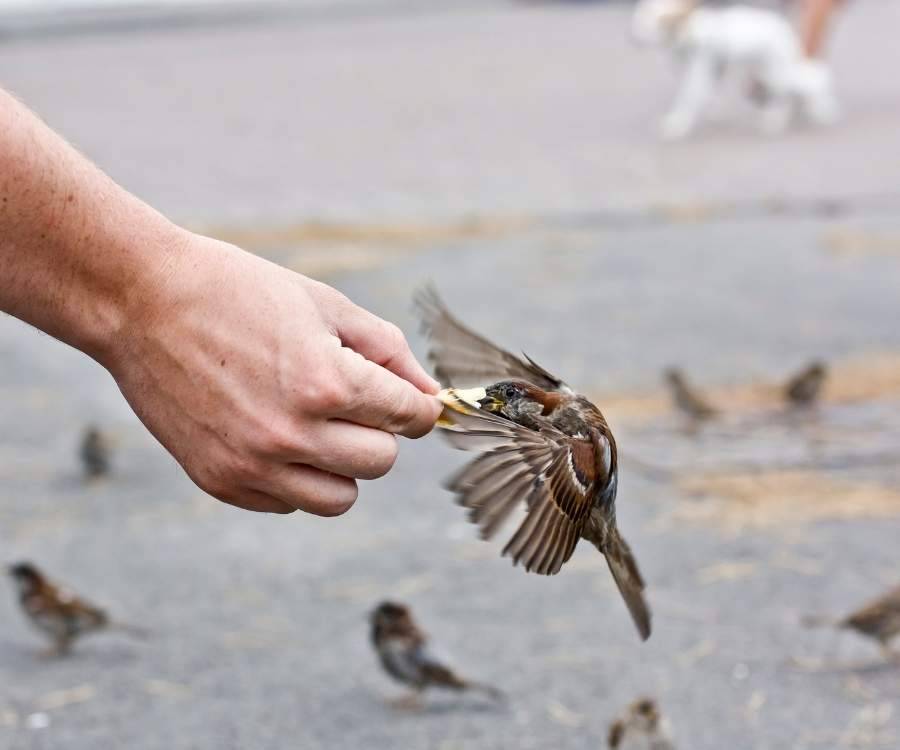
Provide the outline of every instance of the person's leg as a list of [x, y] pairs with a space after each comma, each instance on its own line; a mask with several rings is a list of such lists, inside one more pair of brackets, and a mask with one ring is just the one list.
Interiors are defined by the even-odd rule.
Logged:
[[830, 20], [836, 8], [840, 4], [840, 0], [804, 0], [803, 4], [800, 30], [804, 52], [810, 58], [817, 58], [821, 56], [825, 38]]

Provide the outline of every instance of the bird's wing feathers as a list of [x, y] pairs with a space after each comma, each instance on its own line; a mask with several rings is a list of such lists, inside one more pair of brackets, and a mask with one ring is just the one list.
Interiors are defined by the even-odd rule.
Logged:
[[432, 342], [429, 359], [433, 364], [436, 377], [445, 386], [464, 387], [484, 385], [508, 379], [522, 379], [545, 390], [554, 391], [564, 386], [562, 381], [537, 364], [525, 354], [523, 359], [496, 346], [484, 337], [465, 326], [451, 314], [434, 288], [429, 285], [415, 295], [415, 307], [422, 321], [423, 331], [428, 334]]
[[518, 507], [525, 503], [526, 517], [503, 550], [516, 564], [522, 563], [527, 570], [546, 575], [555, 574], [570, 557], [579, 539], [590, 512], [596, 470], [593, 458], [593, 447], [590, 443], [569, 437], [551, 428], [537, 432], [496, 416], [479, 412], [465, 414], [452, 411], [453, 427], [443, 433], [455, 448], [487, 451], [467, 464], [448, 480], [447, 488], [459, 494], [459, 503], [469, 509], [470, 519], [479, 526], [483, 538], [490, 538]]

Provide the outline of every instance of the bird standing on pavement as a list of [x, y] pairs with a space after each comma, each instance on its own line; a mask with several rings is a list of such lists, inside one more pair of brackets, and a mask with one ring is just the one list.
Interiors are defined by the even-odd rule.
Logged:
[[502, 552], [530, 571], [545, 575], [557, 574], [583, 537], [603, 554], [642, 639], [650, 637], [651, 615], [643, 596], [644, 583], [631, 549], [618, 530], [616, 519], [618, 464], [616, 441], [600, 409], [525, 355], [523, 359], [501, 349], [459, 322], [448, 310], [432, 287], [416, 295], [417, 307], [433, 344], [429, 355], [438, 379], [446, 386], [488, 385], [478, 390], [479, 400], [466, 402], [461, 391], [450, 390], [445, 396], [446, 408], [439, 423], [452, 446], [482, 453], [446, 482], [488, 540], [517, 508], [524, 506], [527, 515]]
[[693, 420], [700, 421], [709, 419], [717, 415], [717, 410], [698, 394], [688, 382], [682, 371], [676, 368], [668, 368], [664, 373], [664, 379], [669, 387], [673, 402], [678, 409]]
[[785, 386], [784, 391], [786, 399], [793, 404], [799, 406], [806, 406], [811, 405], [818, 400], [827, 375], [827, 367], [824, 362], [818, 360], [813, 362], [789, 379]]
[[893, 660], [900, 658], [900, 654], [891, 648], [891, 642], [900, 632], [900, 586], [896, 586], [884, 594], [843, 618], [836, 619], [822, 616], [806, 616], [802, 623], [809, 627], [820, 627], [824, 626], [853, 630], [878, 642], [884, 654]]
[[662, 718], [656, 703], [651, 699], [644, 698], [636, 701], [629, 706], [624, 716], [614, 721], [609, 728], [607, 744], [613, 750], [675, 750], [669, 735], [668, 722]]
[[26, 616], [32, 624], [52, 641], [54, 654], [63, 655], [69, 652], [75, 640], [83, 635], [105, 629], [114, 628], [137, 635], [144, 634], [139, 629], [111, 622], [105, 611], [69, 593], [51, 582], [31, 563], [21, 562], [9, 567], [9, 572], [18, 590], [20, 603]]
[[394, 602], [381, 602], [370, 615], [372, 643], [384, 669], [391, 677], [413, 689], [411, 697], [403, 703], [414, 706], [427, 688], [438, 688], [460, 691], [472, 690], [481, 692], [496, 700], [502, 698], [502, 693], [495, 688], [464, 679], [438, 661], [427, 649], [427, 638], [416, 624], [408, 607]]
[[108, 439], [98, 428], [91, 426], [85, 430], [79, 448], [79, 456], [81, 460], [85, 477], [89, 479], [97, 479], [107, 475], [110, 470], [110, 447]]

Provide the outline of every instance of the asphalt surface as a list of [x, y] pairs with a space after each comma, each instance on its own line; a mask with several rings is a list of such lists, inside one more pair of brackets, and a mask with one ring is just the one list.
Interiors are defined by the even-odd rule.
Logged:
[[[623, 453], [619, 519], [647, 577], [656, 628], [649, 643], [639, 643], [601, 559], [586, 547], [552, 580], [526, 575], [499, 557], [499, 545], [480, 542], [439, 482], [462, 459], [434, 437], [406, 443], [390, 477], [363, 485], [359, 504], [340, 520], [261, 517], [228, 508], [201, 494], [138, 424], [107, 374], [79, 354], [11, 319], [0, 320], [0, 547], [4, 561], [27, 557], [152, 635], [145, 643], [116, 633], [84, 641], [69, 660], [45, 660], [9, 596], [0, 597], [0, 749], [61, 748], [574, 748], [603, 748], [608, 721], [639, 694], [656, 696], [672, 723], [680, 749], [900, 747], [898, 670], [854, 635], [806, 631], [797, 622], [805, 612], [843, 613], [896, 582], [900, 503], [897, 407], [900, 396], [900, 226], [896, 188], [898, 97], [883, 69], [895, 69], [894, 4], [869, 2], [850, 7], [835, 44], [847, 120], [835, 129], [760, 140], [735, 104], [689, 144], [659, 145], [652, 128], [673, 81], [659, 58], [626, 45], [622, 9], [565, 6], [440, 14], [18, 42], [0, 49], [1, 80], [128, 187], [184, 223], [213, 227], [297, 270], [317, 270], [355, 300], [405, 328], [420, 354], [425, 350], [409, 311], [412, 289], [432, 278], [462, 316], [504, 345], [521, 348], [607, 407]], [[461, 671], [505, 688], [507, 707], [436, 694], [421, 713], [400, 712], [385, 703], [402, 692], [379, 672], [367, 642], [366, 611], [385, 596], [410, 602], [438, 647]], [[720, 422], [692, 436], [662, 403], [658, 373], [671, 362], [683, 365], [727, 413]], [[833, 387], [814, 415], [787, 415], [765, 388], [814, 355], [834, 363]], [[117, 441], [113, 478], [87, 486], [79, 480], [75, 448], [86, 423], [100, 423]], [[745, 383], [762, 383], [760, 397], [741, 395]]]

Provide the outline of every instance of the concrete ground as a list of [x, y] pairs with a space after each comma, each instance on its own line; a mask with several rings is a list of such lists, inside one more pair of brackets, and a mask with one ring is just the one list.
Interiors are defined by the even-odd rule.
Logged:
[[[568, 4], [333, 19], [17, 41], [0, 48], [0, 79], [126, 186], [181, 221], [242, 243], [292, 268], [326, 278], [362, 304], [404, 326], [420, 353], [425, 350], [408, 309], [413, 288], [432, 278], [459, 313], [505, 346], [522, 349], [593, 397], [609, 415], [624, 454], [618, 515], [648, 580], [656, 630], [648, 644], [638, 642], [599, 556], [581, 548], [559, 576], [546, 580], [512, 568], [493, 544], [482, 543], [438, 483], [462, 459], [434, 437], [406, 444], [390, 477], [364, 485], [356, 508], [339, 520], [255, 516], [221, 505], [199, 492], [132, 416], [107, 374], [82, 356], [10, 319], [0, 320], [0, 547], [4, 561], [27, 557], [153, 635], [144, 643], [113, 634], [84, 641], [70, 660], [46, 661], [9, 596], [0, 597], [0, 749], [96, 748], [585, 748], [603, 748], [608, 721], [638, 694], [658, 697], [683, 750], [900, 747], [900, 682], [875, 647], [850, 634], [806, 631], [798, 623], [805, 612], [843, 613], [896, 582], [900, 503], [898, 403], [900, 399], [900, 192], [896, 187], [900, 99], [887, 72], [897, 69], [896, 5], [872, 0], [849, 6], [834, 47], [846, 121], [830, 131], [797, 132], [773, 141], [756, 135], [734, 95], [692, 142], [657, 143], [653, 131], [674, 79], [658, 55], [626, 44], [624, 8]], [[378, 670], [367, 642], [366, 611], [385, 596], [410, 602], [439, 647], [463, 671], [507, 690], [506, 708], [436, 694], [422, 713], [396, 712], [385, 701], [399, 693]], [[725, 413], [698, 435], [687, 432], [660, 392], [659, 372], [681, 363]], [[817, 355], [834, 364], [824, 404], [810, 415], [785, 412], [772, 385]], [[87, 422], [102, 424], [117, 440], [114, 476], [101, 484], [80, 483], [74, 447]]]

